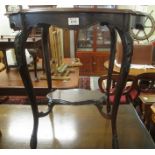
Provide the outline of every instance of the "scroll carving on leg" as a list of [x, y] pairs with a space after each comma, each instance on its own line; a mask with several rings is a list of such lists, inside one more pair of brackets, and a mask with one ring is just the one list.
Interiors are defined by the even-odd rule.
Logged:
[[[111, 38], [110, 56], [109, 56], [110, 58], [109, 63], [108, 76], [106, 88], [106, 92], [107, 92], [104, 97], [105, 98], [103, 102], [107, 102], [106, 103], [107, 112], [103, 112], [103, 105], [99, 104], [96, 105], [99, 111], [103, 117], [107, 119], [111, 119], [111, 106], [109, 100], [109, 96], [110, 92], [109, 94], [111, 84], [111, 80], [113, 71], [114, 63], [116, 51], [116, 31], [114, 27], [109, 25], [108, 26], [110, 32]], [[99, 86], [101, 82], [99, 78]]]
[[30, 30], [24, 30], [17, 34], [17, 35], [15, 39], [15, 50], [17, 59], [17, 63], [19, 68], [19, 72], [21, 77], [27, 93], [29, 97], [31, 105], [33, 116], [33, 130], [32, 132], [30, 144], [31, 148], [36, 148], [37, 144], [37, 138], [38, 122], [38, 108], [36, 102], [36, 98], [35, 94], [33, 90], [33, 86], [31, 80], [28, 69], [25, 54], [25, 50], [24, 46], [29, 34]]
[[[28, 35], [30, 32], [30, 30], [24, 30], [18, 34], [15, 39], [15, 49], [19, 71], [28, 95], [31, 103], [31, 105], [33, 116], [33, 120], [34, 122], [32, 134], [30, 143], [30, 147], [32, 148], [36, 148], [37, 146], [37, 134], [39, 121], [39, 117], [42, 117], [48, 115], [52, 108], [50, 101], [48, 105], [48, 110], [45, 112], [39, 112], [38, 110], [38, 106], [36, 100], [36, 96], [34, 92], [33, 87], [26, 62], [25, 51], [24, 45], [28, 37]], [[44, 25], [46, 26], [43, 26], [43, 54], [45, 65], [45, 69], [47, 78], [47, 82], [49, 90], [51, 91], [52, 86], [51, 77], [51, 73], [49, 57], [48, 46], [48, 30], [49, 26], [48, 25]]]
[[[108, 92], [110, 91], [111, 81], [113, 71], [114, 65], [115, 56], [116, 52], [116, 33], [115, 29], [111, 26], [108, 26], [110, 31], [111, 39], [110, 55], [109, 67], [108, 72], [107, 89], [106, 87], [107, 92]], [[107, 93], [107, 112], [108, 114], [111, 110], [111, 108], [109, 100], [109, 93]]]
[[130, 32], [123, 32], [119, 30], [118, 31], [118, 32], [122, 41], [123, 49], [123, 55], [122, 60], [120, 73], [119, 80], [117, 83], [115, 96], [114, 100], [114, 104], [112, 108], [112, 117], [111, 121], [112, 127], [112, 147], [115, 148], [119, 148], [118, 138], [117, 135], [117, 131], [116, 122], [118, 109], [120, 101], [120, 99], [121, 95], [126, 83], [126, 81], [130, 67], [131, 60], [132, 56], [133, 46], [133, 42], [131, 37], [129, 33]]

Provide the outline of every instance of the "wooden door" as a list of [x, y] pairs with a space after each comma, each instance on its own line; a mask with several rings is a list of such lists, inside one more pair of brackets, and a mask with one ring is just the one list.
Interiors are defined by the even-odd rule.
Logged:
[[103, 53], [98, 52], [94, 52], [93, 57], [93, 74], [96, 75], [101, 75], [107, 73], [105, 68], [104, 65], [105, 61], [108, 60], [109, 56], [109, 52], [101, 52]]
[[92, 65], [93, 61], [92, 53], [90, 52], [86, 53], [82, 53], [78, 52], [76, 53], [76, 57], [80, 59], [81, 63], [83, 64], [80, 68], [80, 75], [92, 75], [93, 73], [93, 69]]
[[64, 54], [64, 58], [70, 58], [70, 31], [67, 29], [63, 29], [63, 37], [64, 45], [63, 43]]

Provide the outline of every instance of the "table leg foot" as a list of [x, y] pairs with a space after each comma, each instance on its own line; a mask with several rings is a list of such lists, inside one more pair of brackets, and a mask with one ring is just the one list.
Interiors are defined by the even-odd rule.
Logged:
[[30, 145], [31, 149], [36, 149], [37, 147], [37, 135], [36, 134], [32, 134], [30, 142]]
[[117, 135], [116, 135], [112, 137], [112, 148], [115, 149], [119, 149], [119, 144]]

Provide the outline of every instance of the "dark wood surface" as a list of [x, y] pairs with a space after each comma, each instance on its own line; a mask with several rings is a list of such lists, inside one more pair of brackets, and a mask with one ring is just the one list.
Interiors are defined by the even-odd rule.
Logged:
[[64, 29], [63, 32], [63, 44], [64, 52], [64, 56], [65, 58], [69, 58], [70, 56], [70, 31], [68, 29]]
[[109, 59], [110, 51], [98, 52], [92, 52], [82, 51], [80, 52], [76, 52], [76, 57], [78, 57], [81, 61], [83, 65], [80, 68], [80, 75], [91, 76], [89, 75], [96, 76], [107, 74], [107, 69], [105, 69], [104, 64], [105, 61]]
[[[135, 27], [135, 19], [137, 15], [141, 20], [145, 14], [141, 12], [136, 12], [131, 10], [121, 9], [115, 9], [103, 8], [105, 9], [95, 8], [86, 8], [56, 8], [48, 9], [44, 8], [46, 9], [33, 9], [23, 10], [19, 12], [11, 13], [9, 13], [5, 14], [9, 16], [10, 24], [11, 28], [15, 30], [21, 29], [23, 23], [20, 21], [20, 15], [21, 15], [25, 14], [27, 19], [26, 23], [23, 24], [28, 24], [27, 26], [32, 27], [36, 24], [41, 23], [58, 26], [59, 27], [73, 29], [85, 28], [89, 26], [93, 25], [98, 22], [102, 22], [111, 23], [115, 25], [119, 25], [120, 29], [128, 27], [128, 28], [132, 26]], [[79, 24], [73, 25], [69, 25], [68, 22], [68, 18], [74, 18], [72, 17], [80, 18]], [[127, 16], [125, 15], [133, 17], [132, 18], [134, 19], [126, 19], [129, 20], [133, 20], [133, 22], [129, 24], [128, 22], [124, 21], [124, 19], [121, 19], [121, 16]], [[62, 19], [60, 23], [59, 21], [60, 17]], [[122, 22], [126, 24], [122, 26]], [[95, 16], [93, 15], [97, 16], [95, 18], [91, 18]], [[36, 16], [40, 15], [40, 17], [39, 18]], [[57, 18], [57, 15], [59, 15], [59, 18]], [[117, 18], [120, 20], [115, 20]], [[142, 22], [139, 20], [140, 24]]]
[[136, 12], [129, 9], [113, 9], [109, 8], [111, 9], [107, 8], [39, 8], [39, 9], [37, 8], [35, 9], [24, 9], [20, 11], [16, 12], [6, 13], [6, 15], [12, 14], [23, 13], [39, 13], [39, 12], [43, 13], [46, 12], [44, 13], [48, 12], [59, 13], [64, 13], [62, 12], [67, 13], [65, 12], [71, 13], [75, 12], [80, 13], [92, 13], [90, 12], [95, 13], [106, 13], [121, 14], [119, 13], [127, 14], [142, 15], [142, 13]]
[[[77, 106], [66, 106], [60, 105], [54, 107], [52, 115], [51, 113], [48, 117], [40, 118], [38, 137], [39, 141], [38, 146], [39, 149], [99, 149], [111, 149], [111, 125], [110, 120], [103, 119], [103, 117], [98, 113], [97, 109], [93, 105]], [[32, 121], [31, 110], [29, 105], [6, 105], [0, 104], [0, 120], [2, 135], [0, 142], [0, 149], [29, 149], [29, 142], [31, 131]], [[155, 148], [155, 145], [152, 140], [147, 130], [138, 117], [132, 105], [121, 105], [119, 110], [118, 117], [118, 133], [120, 145], [120, 149], [140, 149]], [[40, 106], [40, 110], [45, 110], [47, 106]]]
[[[155, 94], [147, 93], [141, 93], [139, 96], [139, 97], [142, 102], [142, 109], [143, 117], [143, 121], [145, 125], [149, 131], [152, 129], [151, 125], [152, 115], [151, 106], [154, 102], [155, 104]], [[155, 128], [153, 129], [154, 131], [155, 129]]]
[[150, 105], [154, 103], [155, 103], [155, 93], [141, 93], [139, 96], [139, 97], [142, 101], [143, 103], [147, 105], [147, 104]]
[[[14, 48], [14, 44], [15, 36], [11, 35], [13, 36], [9, 35], [1, 35], [0, 38], [0, 50], [5, 50], [10, 48]], [[26, 42], [25, 47], [28, 48], [35, 48], [37, 47], [38, 49], [38, 46], [41, 46], [41, 37], [29, 37]]]

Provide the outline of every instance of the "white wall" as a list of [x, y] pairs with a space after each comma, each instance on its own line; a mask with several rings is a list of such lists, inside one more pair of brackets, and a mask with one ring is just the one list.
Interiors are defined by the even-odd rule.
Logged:
[[[19, 32], [17, 31], [15, 32], [14, 30], [10, 28], [9, 20], [7, 16], [5, 15], [6, 11], [5, 9], [5, 5], [1, 3], [0, 6], [0, 35], [13, 35]], [[14, 49], [9, 49], [7, 52], [7, 57], [8, 65], [12, 65], [16, 64], [15, 56], [14, 55], [14, 51], [10, 52], [9, 50], [13, 50]], [[26, 58], [29, 65], [32, 61], [32, 58], [26, 49]]]
[[9, 21], [7, 16], [4, 16], [5, 12], [6, 12], [5, 7], [5, 5], [1, 4], [0, 5], [0, 35], [8, 35], [13, 33], [14, 31], [10, 28]]

